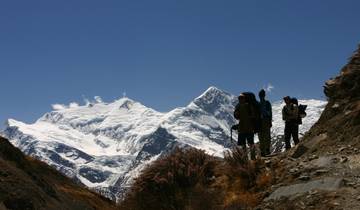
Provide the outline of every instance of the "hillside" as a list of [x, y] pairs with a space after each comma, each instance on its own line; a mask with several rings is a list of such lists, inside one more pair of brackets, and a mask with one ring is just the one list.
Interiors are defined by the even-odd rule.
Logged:
[[[12, 144], [19, 148], [26, 154], [46, 162], [64, 174], [114, 200], [121, 198], [124, 192], [131, 184], [133, 180], [147, 164], [171, 152], [176, 147], [190, 147], [204, 150], [208, 154], [222, 157], [224, 151], [231, 147], [230, 136], [230, 127], [236, 122], [233, 116], [234, 106], [237, 102], [236, 96], [211, 86], [202, 94], [190, 102], [188, 106], [177, 108], [167, 113], [161, 113], [129, 98], [122, 98], [111, 103], [106, 103], [98, 100], [82, 106], [71, 106], [50, 112], [45, 114], [32, 125], [9, 119], [3, 135], [9, 139]], [[282, 150], [283, 146], [281, 139], [284, 124], [281, 118], [281, 109], [283, 104], [276, 101], [273, 105], [274, 119], [272, 133], [273, 139], [273, 151], [278, 152]], [[308, 117], [304, 119], [304, 124], [300, 127], [301, 133], [305, 133], [316, 122], [327, 102], [316, 100], [301, 100], [300, 103], [308, 104]]]
[[0, 210], [41, 210], [56, 209], [73, 210], [77, 209], [90, 210], [108, 210], [115, 209], [114, 204], [109, 200], [102, 197], [97, 194], [79, 186], [69, 179], [50, 167], [46, 164], [25, 155], [18, 149], [13, 146], [5, 139], [0, 136]]

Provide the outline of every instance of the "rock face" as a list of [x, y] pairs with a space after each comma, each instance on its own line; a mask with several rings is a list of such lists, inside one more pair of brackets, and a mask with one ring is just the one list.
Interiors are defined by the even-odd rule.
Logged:
[[18, 149], [13, 146], [5, 139], [0, 136], [0, 209], [18, 210], [59, 209], [65, 209], [69, 210], [76, 209], [109, 209], [116, 209], [114, 204], [110, 201], [93, 192], [81, 187], [68, 178], [64, 176], [44, 163], [26, 156]]
[[323, 133], [327, 133], [328, 139], [327, 144], [334, 144], [347, 142], [359, 145], [360, 131], [360, 47], [350, 59], [349, 63], [343, 67], [339, 76], [327, 81], [324, 88], [324, 91], [329, 100], [329, 102], [326, 107], [318, 122], [307, 136], [307, 140]]
[[[234, 107], [237, 102], [237, 97], [215, 87], [211, 87], [201, 95], [192, 101], [188, 106], [175, 109], [167, 113], [160, 113], [137, 102], [127, 98], [123, 98], [111, 103], [105, 103], [101, 101], [90, 103], [84, 106], [69, 107], [47, 113], [33, 124], [27, 124], [14, 120], [8, 120], [6, 128], [2, 133], [17, 147], [25, 153], [43, 161], [54, 167], [66, 175], [114, 200], [119, 198], [145, 166], [160, 157], [172, 151], [176, 147], [192, 147], [204, 150], [211, 155], [222, 156], [224, 151], [232, 146], [230, 139], [230, 127], [236, 123], [233, 114]], [[282, 102], [274, 102], [273, 107], [274, 119], [272, 132], [273, 142], [273, 151], [277, 152], [282, 150], [283, 146], [282, 134], [284, 125], [281, 116]], [[300, 100], [300, 103], [308, 105], [308, 117], [304, 119], [300, 132], [305, 133], [319, 117], [327, 102], [316, 100]]]

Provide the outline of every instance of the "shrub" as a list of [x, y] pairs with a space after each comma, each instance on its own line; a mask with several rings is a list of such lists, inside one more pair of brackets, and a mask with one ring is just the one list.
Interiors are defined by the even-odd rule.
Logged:
[[142, 175], [136, 179], [122, 206], [125, 209], [195, 209], [195, 206], [211, 209], [212, 206], [216, 206], [216, 193], [213, 189], [208, 188], [214, 179], [214, 169], [217, 163], [216, 159], [204, 153], [203, 151], [195, 149], [176, 149], [173, 153], [156, 161], [142, 172]]
[[236, 179], [241, 180], [242, 186], [244, 189], [248, 189], [254, 187], [256, 184], [257, 179], [259, 175], [260, 175], [262, 171], [263, 165], [262, 161], [259, 159], [252, 161], [250, 161], [248, 157], [246, 152], [244, 152], [241, 148], [237, 147], [235, 147], [230, 151], [225, 152], [224, 157], [224, 161], [225, 159], [227, 169], [224, 171], [227, 171], [228, 175]]
[[209, 210], [216, 209], [252, 209], [260, 204], [264, 194], [264, 190], [271, 185], [272, 179], [270, 172], [265, 173], [264, 164], [261, 160], [250, 161], [246, 154], [239, 148], [235, 148], [225, 154], [223, 160], [207, 155], [203, 151], [195, 149], [177, 149], [172, 153], [156, 161], [144, 170], [138, 179], [137, 178], [121, 205], [121, 209], [130, 209], [134, 210], [143, 209], [159, 209], [170, 210], [175, 209], [198, 210], [204, 209]]
[[262, 194], [265, 188], [268, 187], [272, 180], [270, 174], [265, 173], [263, 160], [258, 159], [253, 161], [248, 159], [247, 153], [240, 148], [236, 147], [229, 151], [224, 154], [224, 162], [223, 167], [221, 171], [223, 178], [218, 180], [220, 181], [217, 184], [221, 186], [225, 194], [224, 199], [223, 209], [229, 210], [234, 209], [252, 209], [258, 205], [259, 205], [262, 199]]

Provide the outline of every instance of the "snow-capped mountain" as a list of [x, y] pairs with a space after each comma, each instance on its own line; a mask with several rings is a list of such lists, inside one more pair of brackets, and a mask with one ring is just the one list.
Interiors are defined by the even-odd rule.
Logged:
[[[46, 162], [65, 174], [113, 199], [119, 199], [126, 188], [145, 166], [159, 157], [171, 151], [176, 147], [193, 147], [205, 150], [207, 153], [218, 156], [222, 156], [224, 151], [231, 146], [230, 137], [230, 126], [236, 123], [232, 113], [238, 99], [233, 95], [211, 86], [208, 90], [185, 107], [175, 109], [167, 113], [160, 113], [137, 102], [127, 98], [123, 98], [111, 103], [105, 103], [100, 100], [95, 103], [90, 103], [84, 106], [71, 106], [67, 108], [47, 113], [33, 124], [26, 124], [9, 118], [5, 130], [1, 133], [25, 153]], [[300, 132], [304, 133], [316, 122], [327, 102], [315, 100], [300, 100], [300, 103], [308, 105], [308, 116], [300, 128]], [[273, 138], [280, 140], [279, 135], [283, 134], [283, 123], [281, 117], [282, 104], [276, 101], [273, 105], [274, 120], [273, 125]], [[283, 144], [276, 140], [273, 145], [276, 151]]]

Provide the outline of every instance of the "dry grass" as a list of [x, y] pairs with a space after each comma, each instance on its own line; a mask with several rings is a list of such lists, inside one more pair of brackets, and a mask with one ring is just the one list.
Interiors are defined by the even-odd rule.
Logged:
[[218, 180], [218, 184], [221, 185], [224, 192], [224, 202], [223, 209], [251, 209], [258, 205], [261, 201], [263, 196], [262, 195], [264, 190], [271, 185], [272, 181], [272, 175], [264, 170], [264, 162], [258, 159], [253, 161], [249, 160], [247, 154], [243, 152], [243, 150], [237, 147], [230, 150], [232, 151], [226, 153], [224, 157], [224, 163], [222, 171], [222, 176], [226, 177]]
[[182, 150], [176, 149], [173, 153], [163, 158], [156, 161], [151, 166], [144, 170], [142, 174], [135, 182], [130, 192], [127, 196], [122, 206], [123, 209], [192, 209], [196, 206], [200, 206], [203, 204], [206, 206], [215, 206], [216, 198], [216, 194], [208, 187], [211, 185], [214, 174], [214, 170], [217, 163], [216, 159], [207, 155], [202, 151], [194, 149]]
[[250, 209], [258, 205], [262, 198], [264, 189], [270, 186], [272, 179], [270, 173], [264, 173], [264, 166], [263, 162], [259, 160], [253, 161], [248, 160], [247, 156], [238, 148], [234, 148], [231, 152], [228, 152], [223, 160], [212, 157], [199, 150], [193, 149], [182, 150], [178, 149], [170, 155], [156, 161], [151, 166], [144, 170], [142, 174], [135, 182], [132, 188], [121, 205], [121, 209], [178, 209], [199, 210], [204, 209], [208, 210], [215, 209]]
[[225, 172], [227, 172], [229, 176], [241, 181], [242, 185], [242, 188], [247, 189], [254, 187], [256, 184], [257, 179], [260, 174], [261, 174], [263, 166], [264, 165], [261, 160], [257, 159], [258, 160], [251, 161], [249, 160], [247, 155], [241, 148], [237, 147], [234, 147], [230, 152], [226, 152], [224, 158], [226, 164], [225, 165]]
[[268, 173], [263, 173], [257, 178], [256, 182], [256, 186], [257, 188], [262, 189], [269, 187], [273, 181], [273, 177], [272, 174]]
[[77, 201], [85, 201], [89, 203], [87, 204], [93, 208], [93, 209], [110, 210], [115, 209], [115, 205], [108, 205], [111, 204], [111, 202], [112, 201], [104, 199], [100, 203], [98, 198], [99, 196], [98, 194], [89, 190], [87, 190], [80, 188], [74, 188], [73, 186], [65, 185], [57, 186], [59, 185], [55, 186], [58, 191], [71, 196], [72, 200]]
[[230, 193], [229, 196], [231, 197], [226, 198], [224, 202], [224, 206], [223, 209], [230, 210], [248, 209], [252, 209], [258, 205], [259, 204], [259, 200], [260, 198], [258, 194], [248, 192], [244, 191], [246, 192], [238, 193]]

